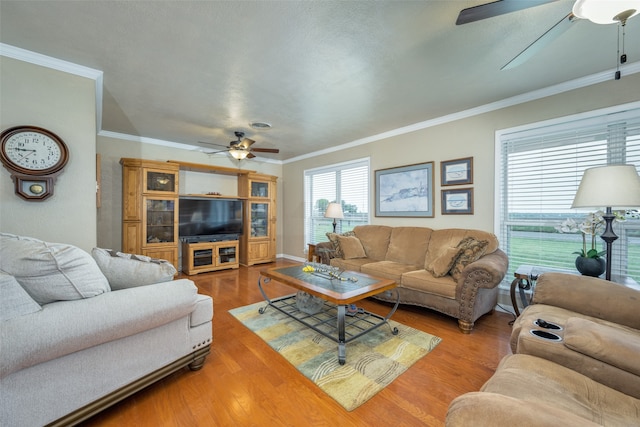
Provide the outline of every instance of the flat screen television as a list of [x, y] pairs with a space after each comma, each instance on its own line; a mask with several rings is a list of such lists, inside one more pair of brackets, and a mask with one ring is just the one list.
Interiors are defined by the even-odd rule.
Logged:
[[208, 241], [225, 240], [221, 237], [231, 237], [231, 235], [239, 235], [243, 233], [243, 200], [186, 196], [181, 196], [179, 203], [179, 235], [181, 239], [189, 241]]

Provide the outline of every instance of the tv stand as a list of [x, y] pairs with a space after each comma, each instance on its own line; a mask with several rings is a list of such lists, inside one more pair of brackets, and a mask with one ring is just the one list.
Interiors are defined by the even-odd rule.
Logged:
[[238, 252], [239, 244], [238, 240], [226, 240], [228, 241], [202, 242], [191, 243], [187, 242], [182, 242], [182, 272], [188, 275], [192, 275], [200, 273], [220, 270], [225, 269], [235, 269], [239, 268], [239, 263]]

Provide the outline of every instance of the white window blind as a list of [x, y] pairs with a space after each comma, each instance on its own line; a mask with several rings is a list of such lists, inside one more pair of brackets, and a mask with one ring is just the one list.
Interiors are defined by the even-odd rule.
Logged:
[[[570, 209], [585, 168], [610, 164], [633, 164], [640, 172], [640, 108], [636, 107], [632, 109], [577, 119], [549, 125], [544, 124], [499, 135], [497, 140], [501, 165], [497, 198], [500, 212], [498, 232], [502, 246], [510, 257], [510, 270], [504, 280], [510, 282], [517, 267], [525, 264], [575, 270], [575, 252], [582, 249], [582, 234], [561, 234], [554, 228], [567, 218], [574, 218], [579, 224], [588, 213], [596, 210]], [[640, 282], [640, 220], [631, 218], [624, 222], [614, 223], [614, 231], [620, 238], [613, 243], [612, 274], [632, 277], [636, 282]], [[596, 242], [598, 251], [605, 251], [604, 241], [598, 235]], [[587, 248], [591, 248], [591, 242], [587, 235]]]
[[337, 233], [349, 231], [357, 225], [369, 223], [369, 158], [304, 171], [305, 187], [304, 193], [305, 219], [305, 243], [314, 243], [327, 241], [326, 233], [333, 231], [333, 219], [323, 217], [328, 203], [337, 202], [342, 204], [344, 218], [337, 220]]

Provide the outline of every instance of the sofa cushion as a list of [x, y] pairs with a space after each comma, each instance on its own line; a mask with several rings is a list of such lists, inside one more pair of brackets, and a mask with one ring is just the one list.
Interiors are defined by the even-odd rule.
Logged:
[[90, 254], [72, 245], [57, 243], [49, 243], [36, 239], [4, 233], [0, 233], [0, 270], [14, 276], [18, 282], [33, 299], [41, 305], [60, 300], [72, 300], [92, 297], [110, 291], [109, 283]]
[[385, 259], [389, 244], [392, 227], [380, 225], [362, 225], [354, 227], [354, 233], [360, 240], [365, 250], [367, 257], [375, 261], [380, 261]]
[[115, 290], [169, 281], [173, 279], [177, 271], [173, 265], [165, 260], [156, 259], [145, 256], [118, 252], [109, 249], [95, 248], [92, 251], [92, 255], [100, 269], [107, 279], [112, 290]]
[[398, 284], [400, 284], [401, 278], [403, 273], [415, 270], [415, 266], [391, 261], [379, 261], [377, 262], [373, 262], [362, 265], [360, 271], [377, 277], [393, 280]]
[[417, 270], [404, 273], [401, 280], [401, 287], [417, 291], [424, 292], [444, 297], [450, 299], [456, 299], [456, 290], [457, 284], [450, 275], [436, 278], [431, 273], [426, 270]]
[[16, 280], [14, 277], [8, 274], [0, 273], [0, 320], [3, 321], [27, 314], [33, 313], [42, 310], [41, 306], [32, 299]]
[[478, 240], [486, 240], [489, 242], [484, 253], [489, 254], [495, 252], [498, 248], [499, 244], [496, 236], [492, 233], [480, 230], [451, 228], [445, 229], [433, 230], [429, 243], [429, 247], [426, 254], [425, 265], [428, 266], [448, 248], [457, 246], [465, 237], [472, 237]]
[[457, 246], [462, 250], [454, 262], [450, 270], [451, 276], [457, 281], [459, 280], [463, 269], [469, 264], [476, 261], [485, 254], [488, 241], [484, 240], [477, 240], [472, 237], [465, 237]]
[[343, 258], [346, 259], [362, 258], [366, 258], [366, 254], [362, 245], [360, 241], [357, 237], [353, 236], [338, 236], [338, 239], [341, 250], [343, 253]]
[[590, 357], [634, 374], [640, 376], [640, 364], [638, 360], [640, 353], [640, 335], [638, 334], [594, 322], [587, 319], [573, 317], [568, 319], [565, 326], [564, 339], [565, 346], [573, 350]]
[[447, 275], [453, 266], [463, 249], [458, 246], [448, 248], [437, 258], [427, 266], [424, 266], [426, 270], [433, 274], [434, 277], [438, 278]]
[[351, 259], [337, 258], [332, 258], [330, 261], [330, 265], [338, 268], [345, 271], [354, 271], [359, 272], [362, 266], [369, 263], [376, 262], [368, 258], [355, 258]]
[[422, 227], [394, 227], [391, 232], [388, 249], [384, 260], [414, 265], [422, 269], [425, 257], [432, 231], [430, 228]]
[[343, 253], [340, 244], [339, 237], [342, 236], [347, 237], [356, 235], [353, 231], [349, 231], [341, 234], [333, 233], [326, 233], [327, 237], [332, 244], [333, 248], [335, 252], [335, 257], [342, 258], [344, 254]]

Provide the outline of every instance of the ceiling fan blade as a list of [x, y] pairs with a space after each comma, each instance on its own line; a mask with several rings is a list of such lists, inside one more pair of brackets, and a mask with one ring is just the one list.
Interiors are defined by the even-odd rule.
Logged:
[[219, 147], [228, 148], [230, 147], [223, 145], [215, 143], [202, 141], [198, 141], [198, 143], [203, 144], [215, 146]]
[[254, 154], [250, 153], [245, 157], [248, 158], [255, 158], [256, 156]]
[[236, 145], [238, 145], [244, 147], [244, 149], [249, 149], [249, 148], [255, 141], [251, 139], [247, 138], [245, 138]]
[[460, 25], [477, 21], [508, 13], [509, 13], [545, 4], [556, 0], [500, 0], [461, 10], [456, 21], [456, 25]]
[[573, 23], [580, 21], [573, 13], [569, 13], [521, 52], [501, 68], [502, 70], [515, 68], [525, 62], [562, 34], [570, 28], [571, 28]]
[[254, 148], [250, 150], [254, 152], [275, 153], [279, 153], [279, 149], [261, 148]]

